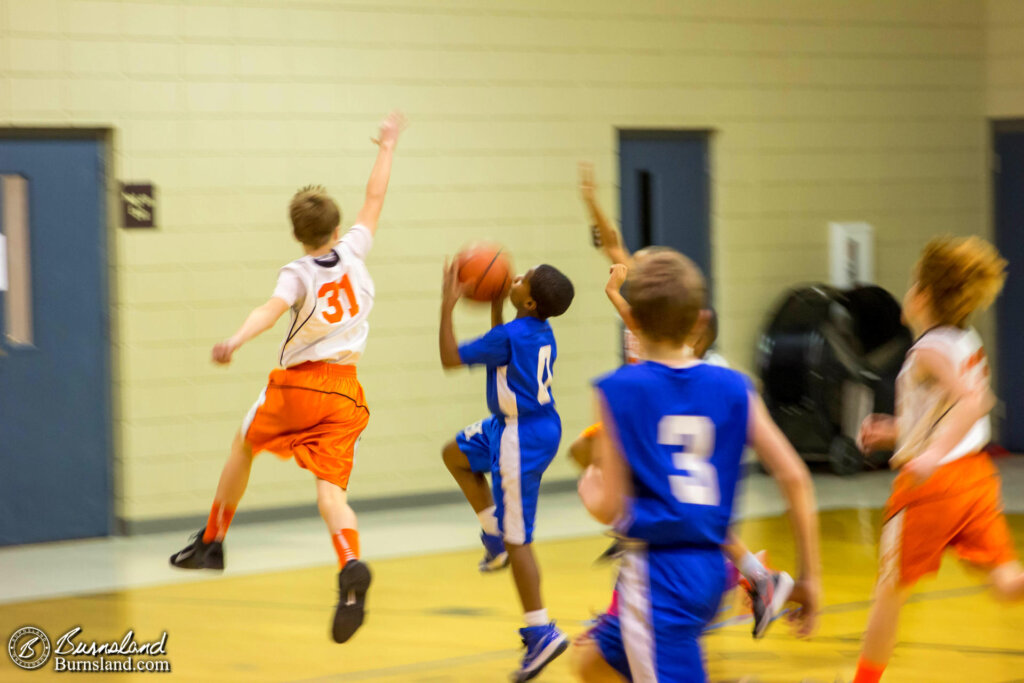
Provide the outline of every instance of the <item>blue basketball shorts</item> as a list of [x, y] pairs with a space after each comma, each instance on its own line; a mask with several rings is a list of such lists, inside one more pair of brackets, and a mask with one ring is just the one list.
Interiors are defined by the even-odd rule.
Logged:
[[545, 413], [537, 416], [521, 416], [517, 418], [492, 416], [464, 430], [455, 438], [459, 448], [467, 457], [474, 472], [490, 471], [499, 529], [506, 541], [515, 545], [532, 543], [541, 480], [542, 476], [558, 452], [561, 436], [561, 423], [556, 413]]
[[616, 587], [619, 595], [617, 612], [603, 615], [589, 633], [598, 646], [606, 662], [629, 680], [638, 683], [705, 683], [707, 679], [698, 638], [715, 616], [725, 586], [726, 574], [724, 560], [719, 549], [647, 549], [628, 550], [624, 556]]

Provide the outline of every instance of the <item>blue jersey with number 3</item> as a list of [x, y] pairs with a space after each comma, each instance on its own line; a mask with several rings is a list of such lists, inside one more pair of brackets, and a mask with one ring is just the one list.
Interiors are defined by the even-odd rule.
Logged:
[[547, 412], [555, 413], [553, 396], [551, 392], [552, 372], [557, 355], [557, 349], [553, 332], [549, 323], [533, 317], [523, 317], [493, 328], [480, 338], [460, 345], [459, 352], [462, 362], [467, 365], [487, 365], [487, 404], [493, 414], [510, 418]]
[[743, 451], [747, 440], [750, 385], [740, 372], [703, 363], [677, 369], [650, 361], [623, 367], [595, 382], [606, 402], [621, 449], [631, 469], [633, 493], [618, 531], [654, 546], [718, 546], [723, 545], [731, 518]]

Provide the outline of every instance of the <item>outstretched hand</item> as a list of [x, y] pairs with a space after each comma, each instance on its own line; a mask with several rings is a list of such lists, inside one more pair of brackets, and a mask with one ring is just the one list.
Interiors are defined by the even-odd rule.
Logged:
[[611, 265], [609, 279], [606, 285], [606, 290], [610, 290], [619, 291], [626, 280], [628, 275], [628, 269], [626, 265], [617, 263]]
[[820, 582], [801, 578], [796, 583], [790, 596], [790, 602], [796, 603], [799, 607], [790, 611], [788, 619], [793, 625], [798, 637], [805, 638], [810, 636], [815, 630], [817, 623], [817, 618], [820, 607], [821, 593]]
[[372, 141], [379, 146], [395, 146], [401, 133], [408, 125], [408, 121], [402, 112], [394, 110], [381, 122], [377, 138], [371, 138]]
[[239, 347], [232, 339], [228, 339], [216, 344], [212, 350], [211, 357], [214, 362], [218, 364], [225, 365], [230, 363], [232, 358], [233, 352]]
[[881, 450], [886, 450], [894, 447], [897, 435], [895, 419], [892, 415], [876, 414], [867, 415], [862, 422], [856, 441], [856, 445], [864, 453], [869, 453]]

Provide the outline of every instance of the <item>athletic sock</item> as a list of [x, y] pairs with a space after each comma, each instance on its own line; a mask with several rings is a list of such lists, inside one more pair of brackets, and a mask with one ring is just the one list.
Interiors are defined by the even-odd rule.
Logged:
[[222, 502], [215, 501], [212, 506], [211, 510], [203, 536], [202, 543], [209, 543], [213, 541], [222, 541], [229, 527], [237, 508]]
[[494, 536], [499, 534], [498, 522], [496, 516], [496, 506], [493, 505], [477, 513], [482, 529], [486, 534]]
[[747, 580], [752, 582], [766, 575], [768, 571], [764, 566], [751, 552], [747, 551], [740, 559], [736, 566], [737, 569]]
[[549, 622], [547, 610], [542, 608], [542, 609], [524, 613], [524, 620], [527, 627], [546, 626]]
[[337, 531], [332, 534], [332, 542], [338, 556], [339, 563], [339, 567], [343, 569], [348, 562], [359, 559], [359, 538], [357, 529], [344, 528]]
[[879, 683], [882, 675], [885, 669], [886, 664], [879, 664], [872, 662], [861, 655], [859, 659], [856, 673], [852, 683]]

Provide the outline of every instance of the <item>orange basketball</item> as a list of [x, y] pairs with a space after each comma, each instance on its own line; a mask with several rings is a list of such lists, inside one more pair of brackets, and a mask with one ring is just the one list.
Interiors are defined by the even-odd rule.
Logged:
[[509, 257], [500, 245], [484, 243], [472, 245], [464, 249], [456, 256], [459, 281], [469, 286], [467, 296], [474, 301], [488, 302], [497, 298], [511, 281], [512, 269]]

